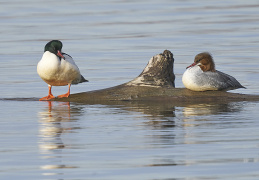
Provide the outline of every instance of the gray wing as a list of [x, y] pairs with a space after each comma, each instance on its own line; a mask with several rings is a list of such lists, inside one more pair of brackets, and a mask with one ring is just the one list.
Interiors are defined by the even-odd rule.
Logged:
[[229, 75], [219, 71], [215, 71], [217, 72], [206, 72], [204, 73], [207, 77], [212, 86], [216, 87], [219, 90], [231, 90], [241, 88], [246, 88], [240, 84], [235, 78]]
[[[79, 72], [79, 69], [77, 65], [75, 63], [72, 57], [69, 55], [65, 53], [62, 53], [62, 54], [65, 58], [65, 60], [74, 65], [78, 70]], [[72, 81], [72, 84], [76, 84], [86, 82], [88, 82], [88, 80], [87, 80], [81, 75], [80, 79], [75, 79], [77, 80]]]

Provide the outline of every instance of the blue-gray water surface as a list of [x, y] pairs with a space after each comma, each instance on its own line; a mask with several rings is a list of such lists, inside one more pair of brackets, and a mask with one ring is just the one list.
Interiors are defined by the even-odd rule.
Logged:
[[[181, 77], [186, 67], [192, 63], [195, 55], [206, 50], [213, 55], [217, 69], [233, 76], [246, 88], [230, 91], [234, 93], [255, 94], [259, 95], [259, 70], [258, 66], [259, 32], [259, 0], [244, 1], [238, 0], [210, 1], [200, 0], [194, 1], [168, 0], [134, 1], [115, 0], [99, 1], [82, 0], [66, 1], [0, 0], [0, 61], [0, 113], [0, 179], [39, 180], [73, 180], [96, 179], [114, 180], [129, 179], [153, 180], [190, 179], [233, 179], [240, 180], [259, 179], [259, 102], [238, 102], [219, 104], [193, 104], [182, 106], [176, 106], [165, 104], [126, 102], [114, 105], [68, 103], [58, 102], [41, 102], [36, 100], [48, 94], [47, 86], [36, 73], [36, 66], [42, 55], [46, 43], [54, 38], [63, 41], [63, 51], [73, 56], [82, 73], [89, 82], [71, 87], [72, 93], [94, 90], [114, 86], [131, 80], [141, 72], [151, 57], [168, 49], [174, 54], [175, 61], [176, 87], [184, 87], [181, 81]], [[53, 87], [53, 95], [66, 93], [68, 87]]]

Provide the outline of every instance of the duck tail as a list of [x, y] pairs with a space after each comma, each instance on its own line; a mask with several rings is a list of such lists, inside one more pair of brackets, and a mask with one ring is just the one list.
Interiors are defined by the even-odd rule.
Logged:
[[90, 81], [86, 80], [81, 74], [81, 79], [79, 83], [88, 82]]

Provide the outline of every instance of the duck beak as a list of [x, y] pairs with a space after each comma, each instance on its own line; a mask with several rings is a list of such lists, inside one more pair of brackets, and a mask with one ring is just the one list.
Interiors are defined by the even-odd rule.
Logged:
[[191, 67], [196, 65], [195, 61], [194, 63], [187, 67], [186, 69], [190, 68]]
[[65, 59], [65, 58], [59, 50], [58, 49], [57, 54], [58, 56], [64, 59]]

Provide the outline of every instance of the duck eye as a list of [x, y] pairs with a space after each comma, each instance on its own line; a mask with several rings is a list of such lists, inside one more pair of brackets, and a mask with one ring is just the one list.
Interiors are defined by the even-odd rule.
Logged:
[[196, 61], [197, 63], [201, 61], [202, 59], [203, 58], [199, 59]]

